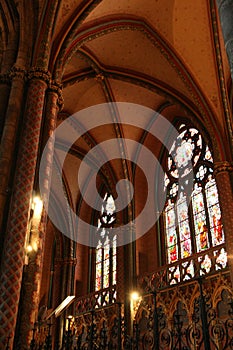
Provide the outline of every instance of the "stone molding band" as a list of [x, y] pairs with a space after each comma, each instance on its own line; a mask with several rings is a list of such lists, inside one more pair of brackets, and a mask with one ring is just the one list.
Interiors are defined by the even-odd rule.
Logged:
[[33, 67], [28, 71], [27, 76], [28, 80], [38, 79], [43, 81], [48, 85], [50, 84], [51, 78], [51, 73], [49, 71], [45, 70], [42, 68], [37, 67]]
[[0, 74], [0, 84], [8, 85], [10, 86], [14, 78], [17, 78], [22, 80], [29, 81], [37, 79], [42, 81], [46, 83], [48, 90], [53, 92], [57, 94], [58, 95], [58, 99], [57, 103], [59, 107], [60, 111], [62, 109], [64, 104], [64, 100], [62, 94], [62, 84], [54, 80], [52, 80], [51, 74], [49, 71], [39, 67], [34, 67], [27, 71], [23, 68], [18, 66], [13, 66], [8, 72]]
[[5, 73], [0, 74], [0, 83], [10, 82], [14, 77], [18, 77], [23, 79], [25, 78], [26, 80], [39, 79], [45, 81], [50, 89], [55, 89], [55, 90], [59, 89], [62, 90], [62, 84], [52, 80], [51, 74], [49, 71], [39, 67], [33, 67], [28, 70], [28, 71], [25, 69], [21, 67], [15, 65]]
[[223, 172], [232, 172], [233, 170], [233, 164], [229, 163], [231, 162], [226, 161], [222, 161], [220, 162], [216, 162], [214, 165], [214, 175], [215, 177], [219, 174]]

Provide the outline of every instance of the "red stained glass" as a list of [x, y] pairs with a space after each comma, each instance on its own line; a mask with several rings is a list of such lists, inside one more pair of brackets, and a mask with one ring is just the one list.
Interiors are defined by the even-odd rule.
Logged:
[[[211, 259], [207, 253], [209, 248], [225, 243], [224, 232], [221, 217], [221, 213], [216, 183], [213, 177], [213, 158], [210, 150], [198, 130], [192, 127], [188, 127], [182, 124], [180, 128], [180, 134], [173, 143], [169, 153], [167, 164], [167, 172], [164, 178], [164, 186], [167, 191], [167, 200], [164, 212], [165, 216], [166, 250], [168, 263], [173, 263], [181, 259], [187, 258], [196, 252], [198, 253], [207, 250], [205, 257], [201, 258], [201, 263], [202, 273], [208, 273], [212, 267]], [[186, 197], [185, 184], [180, 189], [179, 178], [187, 178], [186, 185], [189, 181], [187, 176], [192, 169], [194, 176], [192, 181], [193, 189], [190, 200]], [[184, 279], [188, 279], [195, 275], [195, 266], [188, 261], [184, 261]], [[216, 259], [218, 269], [226, 265], [227, 258], [224, 249]], [[180, 278], [179, 271], [176, 267], [172, 267], [171, 274], [171, 283], [176, 283]]]

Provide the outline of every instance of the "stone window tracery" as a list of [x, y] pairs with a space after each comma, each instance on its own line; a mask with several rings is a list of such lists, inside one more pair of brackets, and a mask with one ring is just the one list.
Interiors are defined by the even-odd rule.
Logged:
[[117, 242], [116, 235], [112, 235], [111, 229], [112, 229], [116, 219], [115, 210], [115, 205], [114, 200], [111, 194], [106, 193], [104, 198], [100, 215], [99, 215], [97, 232], [98, 240], [95, 255], [95, 290], [97, 291], [104, 288], [107, 288], [115, 284], [116, 284], [116, 252]]
[[[224, 244], [225, 240], [221, 217], [221, 211], [219, 203], [218, 192], [215, 180], [213, 176], [213, 159], [211, 151], [209, 147], [198, 130], [194, 127], [182, 124], [179, 129], [179, 135], [172, 145], [168, 155], [164, 180], [164, 184], [167, 196], [164, 212], [166, 263], [171, 264], [190, 257], [194, 254], [206, 252], [205, 258], [201, 260], [201, 265], [204, 271], [209, 272], [212, 263], [208, 253], [209, 249]], [[223, 246], [217, 259], [220, 263], [216, 261], [217, 265], [216, 269], [222, 268], [226, 267], [227, 261], [226, 251]], [[185, 185], [191, 170], [193, 173], [193, 184], [191, 196], [187, 196]], [[179, 282], [181, 272], [179, 267], [174, 266], [172, 272]], [[189, 273], [190, 277], [194, 277], [194, 267], [191, 262], [189, 265]]]

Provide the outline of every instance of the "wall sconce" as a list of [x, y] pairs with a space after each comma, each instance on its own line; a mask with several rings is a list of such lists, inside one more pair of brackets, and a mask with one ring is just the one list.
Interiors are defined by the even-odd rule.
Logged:
[[41, 199], [38, 195], [33, 195], [31, 202], [30, 218], [29, 218], [27, 234], [25, 242], [25, 265], [28, 265], [29, 259], [30, 254], [34, 251], [35, 253], [38, 249], [38, 232], [41, 219], [42, 211], [43, 207], [43, 203]]
[[31, 245], [30, 244], [26, 247], [26, 251], [29, 255], [31, 253], [33, 249]]
[[31, 205], [33, 211], [32, 218], [33, 220], [37, 220], [39, 219], [40, 221], [42, 212], [43, 207], [43, 203], [40, 197], [38, 196], [33, 196], [32, 205], [32, 207]]
[[74, 317], [71, 315], [69, 315], [66, 320], [66, 331], [70, 331], [73, 323], [74, 321]]
[[133, 316], [132, 319], [134, 319], [136, 315], [138, 309], [140, 305], [142, 298], [137, 291], [133, 291], [130, 296], [130, 298], [131, 304], [130, 302], [131, 310], [131, 315]]
[[131, 300], [135, 301], [139, 301], [138, 300], [140, 297], [138, 292], [136, 291], [135, 291], [131, 293]]

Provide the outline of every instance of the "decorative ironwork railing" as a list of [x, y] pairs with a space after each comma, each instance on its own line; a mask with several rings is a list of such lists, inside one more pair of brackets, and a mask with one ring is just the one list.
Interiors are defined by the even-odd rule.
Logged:
[[[224, 243], [223, 244], [169, 265], [162, 267], [153, 273], [146, 274], [139, 278], [139, 285], [143, 296], [134, 321], [134, 334], [131, 340], [131, 349], [166, 350], [233, 350], [233, 310], [232, 293], [227, 260], [227, 256]], [[224, 301], [221, 292], [228, 293], [227, 300]], [[177, 309], [180, 304], [184, 306], [181, 311]]]
[[[212, 350], [233, 350], [233, 294], [230, 281], [225, 246], [221, 245], [199, 254], [194, 255], [183, 260], [162, 268], [153, 273], [145, 275], [140, 278], [140, 285], [142, 296], [134, 315], [132, 331], [127, 328], [124, 322], [123, 308], [117, 299], [116, 286], [97, 291], [75, 300], [73, 306], [73, 317], [69, 319], [64, 335], [62, 344], [55, 350], [89, 350], [93, 349], [112, 350]], [[51, 349], [51, 341], [50, 330], [49, 328], [42, 349]], [[31, 345], [31, 350], [39, 349], [34, 341]]]
[[124, 325], [121, 313], [121, 303], [115, 303], [111, 305], [101, 307], [97, 309], [86, 312], [73, 318], [66, 331], [64, 336], [62, 349], [67, 350], [86, 350], [109, 349], [122, 350], [122, 333]]
[[225, 270], [224, 274], [211, 275], [206, 278], [200, 278], [196, 281], [192, 281], [184, 287], [173, 286], [169, 289], [156, 293], [155, 291], [143, 297], [134, 322], [134, 332], [131, 341], [131, 349], [164, 350], [233, 350], [233, 299], [232, 290], [228, 273]]
[[228, 270], [223, 273], [217, 273], [208, 277], [190, 281], [185, 286], [171, 285], [169, 289], [157, 292], [148, 293], [143, 296], [137, 313], [133, 323], [133, 330], [131, 333], [125, 326], [121, 312], [121, 305], [117, 303], [87, 312], [74, 318], [73, 322], [66, 334], [66, 340], [62, 349], [83, 350], [97, 349], [108, 350], [200, 350], [233, 350], [233, 307], [232, 294]]

